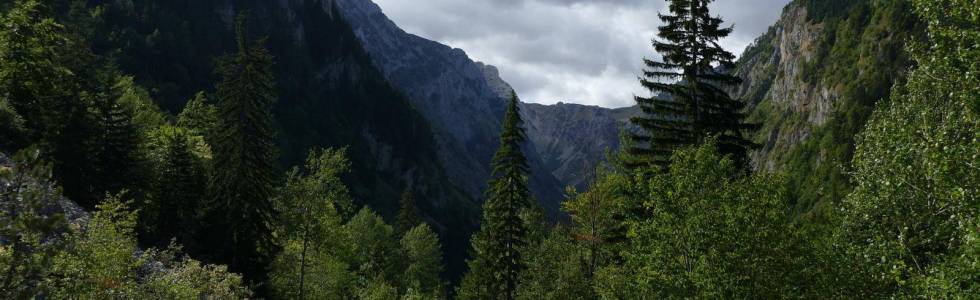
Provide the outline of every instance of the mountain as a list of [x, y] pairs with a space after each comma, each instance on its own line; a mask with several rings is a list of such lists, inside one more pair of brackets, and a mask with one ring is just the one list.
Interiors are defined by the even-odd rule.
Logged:
[[216, 58], [235, 51], [234, 18], [240, 11], [250, 15], [249, 31], [254, 40], [262, 38], [275, 60], [274, 69], [279, 98], [273, 109], [277, 122], [281, 166], [285, 169], [302, 163], [311, 149], [322, 147], [346, 147], [353, 166], [352, 173], [344, 178], [359, 205], [368, 205], [385, 216], [394, 216], [401, 191], [411, 187], [426, 218], [443, 236], [450, 272], [460, 272], [470, 233], [476, 229], [479, 218], [479, 204], [468, 191], [457, 186], [439, 162], [444, 153], [436, 146], [437, 135], [427, 119], [374, 65], [373, 61], [333, 1], [325, 0], [242, 1], [234, 0], [195, 1], [187, 0], [163, 1], [87, 1], [90, 6], [101, 6], [97, 14], [78, 13], [70, 3], [78, 1], [60, 0], [51, 2], [61, 13], [65, 23], [80, 28], [88, 37], [94, 50], [105, 57], [111, 57], [122, 73], [133, 75], [138, 83], [149, 90], [153, 99], [172, 114], [179, 112], [186, 101], [200, 91], [211, 92], [217, 79], [214, 70]]
[[[845, 195], [850, 189], [847, 167], [851, 161], [855, 136], [862, 128], [877, 102], [888, 97], [890, 89], [911, 65], [904, 51], [904, 44], [922, 31], [906, 1], [837, 1], [797, 0], [787, 5], [780, 19], [742, 53], [734, 72], [745, 81], [731, 91], [733, 97], [749, 102], [750, 121], [764, 125], [753, 139], [764, 146], [752, 154], [754, 167], [759, 171], [785, 174], [789, 177], [798, 212], [805, 215], [815, 207], [826, 208], [826, 204]], [[544, 167], [562, 182], [580, 188], [587, 183], [596, 165], [604, 161], [604, 150], [618, 148], [617, 126], [640, 112], [636, 107], [616, 110], [568, 104], [546, 105], [526, 104], [524, 110], [530, 139], [545, 161]]]
[[778, 22], [744, 51], [737, 63], [735, 73], [745, 81], [732, 91], [734, 97], [748, 101], [751, 113], [750, 121], [764, 125], [754, 138], [764, 146], [752, 155], [755, 168], [760, 171], [786, 174], [790, 180], [790, 191], [796, 191], [796, 211], [805, 214], [815, 208], [826, 209], [831, 201], [839, 200], [851, 190], [848, 171], [854, 149], [855, 135], [862, 129], [878, 101], [889, 97], [890, 89], [911, 66], [904, 47], [906, 41], [917, 37], [922, 31], [908, 1], [843, 1], [797, 0], [787, 6]]
[[523, 116], [528, 129], [528, 136], [540, 156], [545, 158], [544, 168], [566, 185], [583, 191], [591, 181], [598, 166], [605, 161], [607, 151], [616, 151], [619, 147], [621, 129], [629, 125], [629, 119], [641, 113], [640, 109], [636, 106], [612, 109], [595, 106], [561, 103], [554, 105], [546, 105], [526, 103], [522, 106]]
[[[471, 60], [463, 50], [450, 47], [406, 32], [385, 16], [378, 5], [369, 0], [336, 0], [339, 6], [376, 65], [393, 85], [406, 94], [409, 100], [431, 124], [439, 151], [439, 161], [456, 184], [461, 187], [474, 199], [481, 199], [491, 172], [489, 165], [497, 146], [506, 100], [510, 95], [510, 87], [498, 77], [495, 68]], [[537, 172], [545, 164], [532, 143], [525, 148], [532, 171], [530, 187], [535, 197], [552, 216], [557, 215], [562, 195], [562, 184], [547, 172]]]

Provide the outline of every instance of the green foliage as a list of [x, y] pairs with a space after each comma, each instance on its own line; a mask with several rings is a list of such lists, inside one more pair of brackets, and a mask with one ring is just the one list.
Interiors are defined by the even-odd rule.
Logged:
[[955, 78], [961, 84], [961, 97], [965, 98], [975, 114], [980, 114], [980, 68], [980, 50], [976, 46], [980, 39], [980, 3], [975, 0], [966, 0], [956, 1], [946, 0], [928, 1], [914, 0], [916, 13], [924, 18], [928, 26], [929, 38], [932, 45], [917, 45], [920, 51], [928, 49], [928, 57], [921, 57], [919, 62], [928, 61], [931, 68], [952, 74], [958, 73], [962, 76]]
[[[970, 281], [975, 274], [953, 272], [975, 270], [976, 252], [976, 221], [980, 213], [980, 169], [976, 164], [980, 155], [980, 120], [969, 112], [970, 102], [976, 100], [975, 78], [964, 76], [964, 72], [976, 72], [979, 68], [970, 52], [980, 40], [980, 30], [974, 25], [961, 27], [953, 39], [949, 36], [948, 27], [942, 25], [947, 15], [964, 16], [976, 11], [976, 6], [965, 1], [916, 1], [916, 8], [929, 24], [930, 46], [915, 43], [911, 48], [918, 67], [911, 72], [906, 83], [895, 88], [891, 100], [880, 105], [859, 138], [853, 165], [856, 188], [842, 204], [843, 223], [836, 238], [848, 246], [846, 254], [863, 265], [867, 281], [853, 284], [877, 288], [854, 292], [865, 295], [886, 297], [905, 294], [910, 295], [952, 296], [976, 288]], [[943, 13], [933, 12], [941, 6]]]
[[536, 248], [528, 251], [527, 260], [527, 267], [522, 273], [517, 299], [596, 299], [592, 287], [588, 259], [583, 255], [588, 253], [583, 245], [574, 241], [569, 233], [557, 229], [551, 232], [546, 239]]
[[409, 230], [423, 223], [421, 219], [419, 210], [416, 203], [413, 192], [409, 189], [406, 189], [403, 193], [400, 199], [400, 207], [395, 220], [395, 228], [397, 233], [402, 234], [406, 233]]
[[847, 12], [850, 7], [863, 1], [847, 0], [802, 0], [803, 5], [807, 8], [807, 13], [808, 19], [815, 21], [821, 21], [832, 18], [838, 17]]
[[632, 167], [644, 167], [654, 165], [665, 168], [673, 151], [684, 146], [701, 143], [707, 137], [719, 135], [718, 146], [723, 153], [731, 155], [739, 164], [748, 166], [748, 150], [756, 145], [742, 135], [753, 130], [758, 126], [745, 123], [745, 103], [732, 99], [724, 89], [742, 83], [741, 79], [726, 73], [735, 67], [733, 62], [735, 56], [718, 45], [718, 41], [728, 36], [734, 29], [721, 27], [723, 20], [710, 14], [709, 5], [713, 0], [670, 0], [668, 5], [669, 13], [659, 15], [660, 20], [666, 24], [659, 27], [658, 40], [653, 41], [654, 48], [663, 58], [661, 62], [645, 59], [646, 70], [640, 80], [643, 87], [651, 92], [651, 97], [634, 97], [646, 116], [632, 118], [630, 122], [642, 128], [642, 132], [633, 134], [633, 139], [637, 143], [630, 151], [641, 160], [628, 163]]
[[214, 127], [218, 124], [217, 109], [214, 105], [209, 103], [208, 99], [203, 92], [199, 92], [187, 103], [177, 118], [177, 125], [181, 127], [186, 128], [192, 131], [197, 135], [209, 137], [214, 133]]
[[249, 299], [253, 293], [245, 286], [241, 275], [228, 272], [226, 266], [214, 265], [203, 265], [199, 262], [188, 258], [184, 258], [176, 262], [164, 264], [171, 266], [167, 272], [156, 273], [147, 278], [148, 298], [163, 299]]
[[570, 231], [575, 243], [585, 251], [586, 275], [590, 277], [594, 275], [600, 267], [607, 265], [617, 256], [618, 244], [625, 239], [625, 230], [621, 213], [625, 205], [625, 191], [629, 184], [625, 174], [607, 170], [600, 169], [595, 180], [590, 186], [588, 190], [582, 193], [576, 193], [572, 190], [569, 191], [569, 200], [563, 203], [564, 211], [568, 213], [574, 225]]
[[[813, 28], [820, 28], [820, 34], [811, 46], [802, 50], [812, 55], [797, 73], [799, 77], [782, 79], [800, 82], [793, 89], [805, 89], [809, 86], [822, 88], [826, 99], [830, 106], [819, 123], [814, 121], [814, 115], [804, 116], [798, 112], [802, 108], [786, 104], [798, 103], [784, 99], [766, 98], [770, 83], [762, 84], [764, 88], [748, 93], [749, 100], [759, 102], [750, 119], [765, 125], [754, 139], [764, 142], [778, 132], [787, 137], [786, 132], [807, 134], [799, 143], [788, 143], [770, 150], [762, 162], [770, 163], [771, 167], [787, 175], [794, 201], [794, 210], [812, 223], [822, 225], [831, 223], [832, 207], [850, 192], [852, 187], [849, 168], [854, 149], [854, 136], [863, 129], [877, 102], [888, 97], [890, 88], [903, 77], [911, 63], [903, 50], [906, 42], [919, 38], [922, 24], [914, 17], [909, 1], [860, 1], [798, 1], [792, 5], [806, 5]], [[779, 37], [773, 30], [760, 41], [757, 47], [765, 47]], [[753, 57], [743, 55], [741, 62], [766, 61], [773, 58], [765, 56]], [[756, 49], [745, 53], [757, 53]], [[768, 93], [774, 97], [780, 94]]]
[[130, 76], [122, 76], [117, 79], [113, 88], [118, 96], [118, 101], [120, 105], [127, 107], [133, 112], [132, 121], [137, 127], [140, 132], [147, 132], [157, 128], [169, 124], [168, 117], [157, 105], [146, 90], [134, 82], [134, 78]]
[[[94, 168], [91, 181], [93, 197], [97, 198], [107, 193], [116, 194], [126, 190], [138, 193], [142, 192], [145, 182], [146, 170], [141, 169], [144, 158], [140, 148], [144, 138], [141, 126], [135, 119], [140, 103], [132, 98], [125, 90], [133, 87], [125, 85], [125, 79], [115, 86], [106, 86], [112, 81], [104, 78], [98, 88], [101, 90], [91, 94], [86, 93], [92, 104], [91, 110], [94, 126], [94, 133], [88, 147]], [[144, 124], [145, 128], [156, 128], [149, 124]], [[86, 207], [92, 203], [82, 203]]]
[[908, 298], [921, 297], [933, 299], [967, 299], [980, 294], [980, 223], [965, 226], [970, 230], [964, 238], [958, 250], [950, 254], [946, 260], [929, 268], [924, 276], [915, 277], [908, 284], [909, 290], [899, 296]]
[[516, 93], [512, 93], [503, 123], [500, 146], [493, 159], [493, 176], [489, 184], [480, 231], [472, 237], [472, 258], [468, 263], [471, 270], [464, 276], [459, 292], [460, 299], [515, 299], [520, 274], [524, 267], [521, 253], [529, 243], [529, 225], [524, 218], [528, 210], [533, 210], [534, 203], [531, 199], [527, 186], [528, 170], [527, 161], [520, 146], [525, 142], [526, 137], [519, 111]]
[[55, 272], [64, 276], [63, 280], [58, 280], [56, 290], [51, 293], [54, 298], [69, 298], [75, 295], [89, 295], [97, 299], [132, 297], [140, 292], [135, 270], [147, 262], [148, 257], [135, 255], [137, 248], [135, 233], [137, 213], [130, 210], [127, 204], [114, 197], [110, 197], [97, 206], [98, 210], [84, 228], [80, 227], [74, 228], [75, 232], [71, 246], [56, 258]]
[[210, 197], [208, 234], [203, 238], [214, 251], [213, 255], [220, 261], [229, 263], [230, 270], [242, 272], [252, 283], [264, 282], [265, 269], [275, 255], [277, 246], [272, 234], [275, 217], [275, 210], [272, 203], [276, 174], [275, 164], [277, 153], [275, 146], [273, 120], [271, 109], [277, 97], [272, 72], [272, 57], [262, 44], [250, 44], [245, 26], [245, 17], [241, 14], [238, 21], [238, 52], [227, 56], [220, 60], [218, 71], [223, 80], [216, 85], [218, 98], [218, 121], [211, 144], [214, 148], [213, 171], [209, 188]]
[[189, 130], [171, 126], [163, 126], [149, 134], [148, 153], [154, 169], [149, 191], [148, 200], [143, 206], [141, 222], [145, 235], [143, 239], [159, 246], [164, 246], [174, 239], [197, 254], [199, 242], [195, 241], [196, 234], [200, 229], [200, 215], [206, 196], [207, 174], [205, 154], [198, 151], [198, 145], [203, 142], [199, 137], [191, 135]]
[[23, 144], [26, 138], [26, 130], [23, 117], [19, 115], [5, 98], [0, 98], [0, 149], [9, 149], [17, 145]]
[[329, 149], [311, 152], [304, 172], [294, 169], [276, 201], [276, 205], [282, 220], [276, 236], [284, 239], [283, 250], [274, 261], [269, 281], [275, 295], [284, 298], [337, 299], [384, 297], [389, 295], [412, 294], [429, 298], [443, 298], [443, 284], [439, 276], [442, 270], [440, 245], [436, 236], [427, 226], [421, 225], [408, 231], [399, 244], [393, 228], [368, 208], [363, 208], [345, 223], [344, 216], [351, 206], [349, 192], [339, 178], [351, 168], [343, 150]]
[[0, 35], [0, 91], [18, 113], [23, 117], [32, 139], [53, 139], [66, 124], [69, 113], [80, 108], [76, 100], [71, 98], [71, 93], [76, 90], [71, 84], [77, 82], [68, 64], [74, 43], [69, 37], [63, 26], [51, 18], [50, 10], [42, 2], [18, 0], [13, 8], [3, 17]]
[[89, 152], [83, 148], [92, 138], [94, 129], [88, 112], [89, 104], [83, 96], [86, 87], [95, 86], [94, 81], [104, 77], [96, 75], [101, 69], [95, 66], [93, 56], [85, 45], [66, 28], [52, 18], [53, 14], [48, 4], [32, 0], [16, 2], [0, 21], [0, 98], [4, 98], [24, 121], [25, 139], [19, 147], [37, 144], [44, 158], [53, 164], [53, 174], [66, 193], [84, 205], [94, 204], [89, 177], [96, 168], [90, 163]]
[[209, 297], [213, 299], [238, 299], [250, 296], [251, 292], [245, 288], [239, 275], [228, 273], [224, 266], [205, 265], [187, 258], [173, 260], [175, 249], [169, 249], [162, 252], [155, 249], [139, 250], [136, 244], [135, 231], [138, 214], [116, 198], [111, 197], [99, 205], [99, 209], [86, 224], [79, 224], [68, 237], [69, 247], [57, 255], [54, 274], [45, 280], [54, 287], [48, 296], [55, 298], [72, 298], [83, 296], [98, 299], [141, 298], [192, 298]]
[[444, 284], [439, 276], [443, 271], [441, 247], [437, 236], [427, 224], [420, 224], [406, 232], [402, 238], [400, 243], [403, 254], [407, 264], [401, 278], [402, 285], [407, 289], [406, 293], [422, 296], [427, 299], [444, 299]]
[[[476, 228], [479, 211], [478, 203], [455, 187], [438, 164], [437, 147], [427, 122], [400, 92], [391, 87], [374, 65], [345, 20], [324, 0], [290, 1], [287, 8], [297, 14], [283, 14], [282, 2], [246, 1], [235, 5], [237, 9], [252, 11], [257, 21], [252, 28], [256, 36], [264, 36], [275, 63], [270, 69], [276, 80], [275, 91], [277, 98], [270, 108], [276, 119], [273, 126], [279, 133], [274, 144], [280, 155], [271, 160], [273, 165], [284, 170], [303, 163], [310, 149], [348, 147], [353, 169], [343, 177], [358, 205], [369, 205], [385, 217], [393, 216], [398, 208], [397, 198], [407, 182], [412, 182], [420, 213], [446, 230], [440, 234], [454, 237], [446, 240], [450, 272], [457, 277], [461, 272], [468, 235]], [[166, 112], [178, 113], [188, 100], [193, 100], [177, 122], [180, 127], [189, 127], [216, 149], [215, 137], [201, 129], [217, 127], [217, 105], [222, 95], [213, 88], [223, 74], [214, 72], [216, 57], [236, 51], [235, 29], [224, 16], [226, 3], [208, 1], [188, 3], [177, 1], [101, 1], [49, 0], [55, 18], [74, 34], [87, 39], [91, 50], [103, 61], [118, 67], [119, 73], [133, 77]], [[55, 164], [56, 169], [79, 166], [80, 170], [55, 171], [71, 199], [90, 190], [87, 182], [75, 184], [63, 179], [84, 178], [90, 169], [87, 157], [65, 157], [71, 164]], [[100, 199], [90, 196], [92, 203]], [[205, 105], [194, 106], [199, 101]]]
[[396, 287], [381, 279], [376, 279], [365, 285], [367, 286], [358, 292], [358, 299], [367, 300], [379, 300], [398, 299], [398, 292]]
[[60, 196], [60, 191], [51, 180], [51, 167], [40, 161], [38, 151], [33, 149], [21, 151], [15, 158], [13, 168], [0, 165], [0, 241], [0, 270], [2, 278], [0, 285], [0, 297], [24, 299], [48, 291], [51, 286], [41, 279], [51, 275], [55, 255], [65, 247], [64, 241], [56, 238], [68, 228], [62, 213], [51, 213], [52, 207], [56, 207]]
[[115, 197], [107, 199], [92, 216], [73, 220], [69, 226], [62, 211], [68, 209], [69, 201], [61, 198], [60, 191], [51, 181], [50, 167], [38, 160], [38, 150], [26, 150], [15, 157], [13, 169], [0, 169], [0, 202], [2, 209], [0, 238], [6, 241], [0, 247], [0, 267], [3, 271], [3, 285], [0, 292], [5, 298], [27, 299], [37, 297], [63, 299], [80, 298], [106, 299], [115, 298], [194, 298], [205, 295], [218, 299], [239, 299], [250, 295], [238, 275], [228, 273], [223, 266], [203, 265], [186, 257], [177, 261], [173, 259], [176, 248], [161, 252], [154, 249], [139, 250], [135, 234], [137, 213]]
[[371, 288], [371, 282], [394, 282], [399, 273], [398, 262], [398, 241], [395, 237], [393, 228], [374, 212], [367, 208], [363, 208], [344, 226], [349, 239], [351, 250], [349, 258], [353, 269], [361, 278], [360, 288]]
[[712, 141], [698, 148], [679, 151], [673, 156], [669, 175], [663, 174], [641, 182], [643, 205], [649, 213], [649, 218], [630, 222], [630, 243], [626, 253], [623, 273], [602, 274], [602, 279], [627, 280], [625, 284], [603, 282], [600, 286], [621, 288], [616, 295], [635, 298], [650, 294], [660, 298], [773, 298], [799, 296], [798, 288], [802, 284], [804, 266], [800, 262], [804, 250], [797, 240], [796, 232], [787, 215], [786, 199], [787, 193], [780, 179], [763, 176], [740, 178], [737, 166], [731, 159], [718, 154]]
[[[348, 250], [344, 244], [345, 239], [335, 239], [316, 247], [308, 247], [305, 257], [306, 261], [304, 266], [303, 244], [301, 240], [289, 240], [283, 245], [283, 249], [272, 264], [269, 283], [276, 298], [289, 299], [299, 299], [301, 290], [305, 298], [314, 299], [347, 299], [351, 297], [350, 292], [357, 283], [357, 276], [350, 270], [351, 266], [344, 257]], [[299, 288], [301, 272], [303, 276], [303, 289]]]
[[279, 295], [301, 298], [321, 298], [341, 290], [344, 284], [352, 284], [352, 274], [346, 274], [347, 265], [343, 261], [339, 261], [336, 256], [347, 251], [336, 250], [339, 245], [331, 244], [347, 238], [341, 227], [342, 221], [340, 211], [350, 205], [350, 197], [347, 188], [339, 179], [342, 174], [349, 171], [350, 165], [342, 150], [327, 149], [311, 152], [306, 164], [306, 173], [301, 172], [299, 168], [295, 168], [289, 175], [285, 186], [276, 200], [276, 205], [282, 220], [279, 236], [286, 239], [284, 250], [274, 262], [273, 287]]

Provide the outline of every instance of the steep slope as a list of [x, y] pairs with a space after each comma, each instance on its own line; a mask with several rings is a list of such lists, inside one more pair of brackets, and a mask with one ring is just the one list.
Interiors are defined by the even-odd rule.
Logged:
[[545, 158], [545, 168], [563, 183], [581, 190], [587, 187], [594, 175], [596, 169], [606, 158], [607, 151], [616, 151], [619, 147], [621, 129], [629, 126], [629, 119], [641, 113], [638, 107], [631, 107], [612, 109], [595, 106], [559, 103], [555, 105], [545, 105], [525, 103], [522, 108], [528, 131], [529, 140], [533, 143], [540, 156]]
[[[173, 113], [198, 91], [212, 91], [216, 79], [213, 71], [215, 58], [234, 51], [233, 21], [237, 12], [246, 11], [252, 16], [250, 30], [254, 37], [265, 37], [267, 46], [275, 58], [275, 74], [280, 97], [273, 110], [278, 123], [282, 167], [288, 168], [302, 161], [310, 149], [321, 147], [347, 147], [353, 163], [353, 173], [345, 179], [359, 204], [366, 204], [388, 216], [394, 215], [401, 192], [409, 185], [418, 195], [420, 208], [449, 242], [445, 244], [451, 267], [461, 265], [469, 233], [475, 228], [478, 217], [478, 204], [454, 185], [438, 162], [438, 155], [428, 123], [400, 92], [390, 86], [381, 72], [377, 70], [351, 29], [329, 0], [238, 1], [228, 0], [202, 1], [181, 0], [169, 1], [89, 1], [91, 6], [100, 5], [99, 16], [66, 12], [66, 22], [87, 30], [95, 49], [102, 53], [111, 53], [122, 72], [134, 75], [137, 81], [151, 91], [153, 98]], [[69, 12], [68, 0], [56, 3]]]
[[[502, 82], [491, 82], [483, 72], [489, 67], [473, 61], [463, 51], [407, 33], [384, 15], [380, 8], [370, 0], [336, 0], [350, 22], [355, 32], [378, 67], [394, 86], [405, 92], [411, 102], [429, 121], [432, 125], [439, 151], [439, 160], [453, 180], [475, 199], [481, 199], [483, 190], [490, 175], [489, 162], [497, 147], [501, 120], [504, 110], [505, 100], [509, 95], [509, 86]], [[530, 186], [534, 195], [548, 212], [557, 214], [561, 193], [560, 183], [548, 172], [532, 172]], [[532, 170], [540, 170], [543, 163], [531, 144], [525, 147]]]
[[889, 90], [908, 68], [909, 62], [903, 49], [906, 41], [914, 36], [918, 26], [907, 2], [903, 0], [877, 1], [833, 1], [799, 0], [788, 5], [779, 21], [764, 35], [747, 48], [738, 62], [737, 74], [745, 82], [733, 91], [735, 96], [748, 101], [752, 110], [751, 121], [764, 124], [756, 138], [764, 147], [752, 155], [755, 167], [761, 171], [787, 173], [798, 200], [797, 211], [803, 214], [830, 201], [837, 201], [850, 190], [847, 167], [853, 154], [854, 135], [862, 128], [878, 100], [887, 97]]

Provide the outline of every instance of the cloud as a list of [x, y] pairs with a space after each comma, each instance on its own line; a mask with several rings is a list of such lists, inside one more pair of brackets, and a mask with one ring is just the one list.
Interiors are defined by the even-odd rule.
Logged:
[[[498, 66], [504, 80], [512, 84], [525, 101], [543, 103], [567, 102], [616, 107], [633, 105], [633, 94], [645, 94], [635, 78], [641, 71], [643, 57], [657, 58], [649, 43], [661, 22], [656, 16], [668, 2], [658, 0], [374, 0], [392, 20], [408, 32], [465, 50], [472, 59]], [[721, 0], [713, 4], [713, 12], [736, 26], [736, 32], [721, 44], [737, 54], [777, 19], [788, 0]]]

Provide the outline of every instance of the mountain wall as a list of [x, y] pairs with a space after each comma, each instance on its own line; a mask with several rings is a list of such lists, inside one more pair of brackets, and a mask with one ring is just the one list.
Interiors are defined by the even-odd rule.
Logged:
[[[490, 78], [486, 72], [495, 68], [471, 60], [463, 50], [457, 49], [405, 32], [387, 17], [376, 4], [369, 0], [336, 0], [376, 65], [393, 85], [406, 94], [411, 103], [426, 117], [435, 133], [439, 156], [439, 161], [456, 184], [461, 187], [474, 199], [482, 199], [491, 172], [490, 161], [497, 147], [506, 100], [510, 96], [509, 86], [493, 73]], [[535, 198], [553, 215], [557, 215], [562, 195], [561, 183], [548, 172], [538, 172], [544, 163], [532, 144], [528, 144], [525, 149], [531, 169], [530, 187]]]
[[837, 1], [832, 6], [826, 1], [796, 0], [786, 7], [780, 20], [746, 49], [739, 59], [735, 73], [745, 81], [732, 91], [733, 96], [748, 102], [751, 112], [750, 121], [764, 125], [755, 138], [763, 146], [752, 155], [755, 168], [760, 171], [786, 174], [789, 178], [799, 214], [825, 211], [831, 201], [836, 201], [851, 190], [847, 174], [854, 149], [854, 137], [863, 127], [878, 101], [888, 98], [891, 87], [903, 76], [910, 64], [904, 51], [906, 42], [916, 37], [921, 28], [906, 0], [873, 1], [869, 0]]
[[595, 106], [561, 103], [554, 105], [546, 105], [526, 103], [522, 106], [523, 117], [528, 130], [528, 136], [541, 157], [545, 158], [545, 169], [567, 186], [574, 187], [579, 190], [584, 190], [594, 177], [596, 169], [605, 161], [607, 151], [616, 151], [619, 147], [621, 130], [629, 125], [629, 119], [641, 113], [638, 107], [631, 107], [612, 109]]
[[88, 1], [89, 7], [101, 6], [97, 15], [72, 13], [69, 0], [52, 1], [64, 14], [65, 22], [85, 32], [95, 50], [106, 57], [112, 57], [122, 73], [133, 75], [138, 83], [149, 90], [154, 100], [173, 114], [179, 112], [187, 100], [201, 90], [211, 94], [218, 79], [214, 72], [215, 61], [222, 55], [236, 51], [233, 22], [237, 13], [246, 12], [249, 16], [249, 32], [252, 40], [262, 40], [274, 57], [274, 71], [279, 96], [273, 110], [277, 122], [280, 165], [285, 169], [302, 164], [310, 150], [323, 147], [346, 147], [354, 169], [343, 179], [351, 189], [357, 204], [367, 205], [389, 217], [394, 215], [401, 192], [411, 186], [425, 217], [443, 237], [449, 270], [460, 272], [468, 244], [469, 233], [476, 229], [479, 218], [479, 204], [463, 189], [457, 187], [439, 161], [441, 153], [436, 146], [436, 135], [428, 121], [399, 90], [392, 86], [374, 64], [372, 59], [332, 0], [289, 0], [273, 1], [249, 0]]

